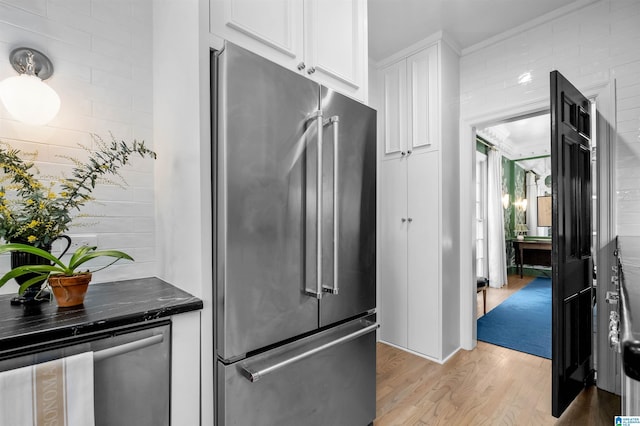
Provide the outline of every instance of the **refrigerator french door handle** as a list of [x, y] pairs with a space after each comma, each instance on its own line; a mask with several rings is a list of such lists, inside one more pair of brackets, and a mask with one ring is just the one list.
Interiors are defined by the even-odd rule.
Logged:
[[306, 121], [315, 120], [317, 127], [317, 161], [316, 165], [317, 169], [316, 177], [317, 181], [316, 206], [316, 280], [316, 290], [311, 290], [305, 287], [305, 292], [309, 295], [317, 299], [321, 299], [323, 294], [322, 287], [322, 198], [322, 167], [323, 163], [322, 158], [323, 124], [323, 111], [320, 109], [311, 113], [306, 117]]
[[323, 126], [333, 125], [333, 212], [333, 286], [331, 287], [323, 285], [323, 291], [335, 295], [339, 294], [338, 273], [338, 262], [339, 258], [338, 254], [339, 232], [339, 200], [338, 193], [339, 171], [339, 158], [338, 154], [339, 140], [339, 116], [333, 116], [323, 121]]
[[249, 363], [239, 365], [240, 373], [251, 382], [255, 383], [266, 375], [288, 366], [296, 362], [343, 343], [348, 342], [373, 331], [379, 328], [379, 324], [368, 321], [363, 321], [366, 326], [354, 332], [303, 352], [270, 365], [258, 370], [253, 369]]

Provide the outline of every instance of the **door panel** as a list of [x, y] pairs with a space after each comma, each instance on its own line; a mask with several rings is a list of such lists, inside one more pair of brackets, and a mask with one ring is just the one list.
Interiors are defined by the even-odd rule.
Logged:
[[558, 72], [551, 73], [552, 194], [553, 210], [552, 232], [553, 236], [552, 261], [553, 273], [552, 296], [552, 414], [558, 418], [583, 387], [592, 380], [593, 374], [591, 353], [592, 299], [591, 228], [591, 200], [590, 105], [588, 100]]
[[439, 207], [439, 167], [438, 152], [412, 153], [408, 159], [408, 184], [409, 188], [408, 201], [408, 262], [410, 266], [408, 274], [408, 348], [437, 359], [441, 359], [440, 346], [440, 309], [439, 305], [440, 271], [439, 234], [440, 230]]
[[409, 99], [408, 109], [410, 113], [408, 141], [408, 150], [415, 150], [422, 147], [437, 148], [439, 119], [438, 114], [438, 76], [437, 47], [433, 46], [407, 58], [407, 78], [408, 84], [407, 95]]
[[210, 2], [210, 32], [227, 40], [231, 40], [261, 55], [277, 61], [282, 64], [289, 64], [293, 68], [303, 59], [303, 7], [302, 2], [294, 0], [249, 1], [243, 0], [217, 0]]
[[[325, 119], [323, 153], [323, 232], [322, 245], [323, 287], [325, 292], [320, 303], [320, 327], [363, 313], [376, 307], [376, 112], [370, 108], [322, 86], [322, 109]], [[335, 154], [338, 166], [336, 183], [333, 168]], [[334, 146], [336, 131], [338, 151], [334, 152]], [[333, 272], [336, 265], [338, 271], [337, 282]], [[337, 228], [334, 219], [334, 206], [337, 213]], [[334, 248], [334, 234], [337, 229], [337, 243]], [[338, 121], [326, 122], [336, 116]], [[338, 292], [333, 291], [337, 284]]]
[[308, 67], [314, 67], [314, 77], [321, 76], [334, 79], [356, 89], [362, 84], [362, 62], [360, 57], [363, 44], [361, 27], [362, 5], [360, 1], [325, 0], [310, 0], [305, 2], [305, 57]]
[[315, 329], [317, 325], [318, 304], [316, 299], [305, 294], [306, 281], [304, 262], [305, 222], [305, 147], [316, 139], [307, 130], [306, 116], [318, 108], [319, 85], [228, 42], [219, 60], [217, 117], [216, 163], [214, 173], [217, 206], [215, 232], [216, 249], [216, 290], [218, 303], [216, 318], [218, 355], [226, 360], [234, 359], [254, 350]]
[[407, 158], [403, 157], [395, 159], [381, 161], [380, 185], [381, 189], [380, 194], [383, 201], [380, 206], [379, 218], [381, 222], [380, 291], [380, 336], [381, 340], [403, 347], [407, 347], [407, 333], [408, 325], [407, 318], [408, 302], [407, 295], [408, 289], [407, 285], [408, 269], [407, 257], [408, 253], [407, 238]]
[[383, 90], [383, 101], [384, 105], [383, 109], [384, 143], [384, 156], [391, 155], [395, 157], [399, 157], [401, 152], [406, 153], [407, 124], [406, 117], [407, 104], [406, 79], [407, 72], [406, 61], [402, 60], [382, 70]]

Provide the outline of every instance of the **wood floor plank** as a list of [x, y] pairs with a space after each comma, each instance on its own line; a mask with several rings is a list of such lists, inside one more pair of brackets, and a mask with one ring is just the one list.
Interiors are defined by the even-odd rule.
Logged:
[[[377, 344], [377, 416], [374, 426], [391, 426], [408, 425], [415, 426], [449, 424], [468, 425], [613, 425], [613, 416], [620, 414], [620, 397], [592, 387], [584, 390], [571, 405], [559, 420], [551, 416], [551, 360], [511, 350], [479, 341], [477, 347], [471, 351], [461, 350], [442, 365], [382, 343]], [[513, 293], [528, 283], [532, 278], [510, 277], [509, 285], [502, 289], [489, 289], [487, 296], [487, 310], [492, 309]], [[480, 310], [483, 301], [479, 298]]]

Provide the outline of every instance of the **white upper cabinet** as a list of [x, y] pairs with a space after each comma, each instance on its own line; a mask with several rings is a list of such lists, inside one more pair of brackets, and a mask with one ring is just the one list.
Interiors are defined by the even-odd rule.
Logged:
[[367, 13], [365, 0], [210, 0], [210, 33], [231, 41], [283, 66], [300, 73], [332, 89], [366, 102], [367, 98], [368, 49], [366, 27]]
[[437, 46], [432, 46], [381, 69], [383, 87], [384, 131], [385, 138], [384, 153], [385, 157], [395, 157], [408, 155], [418, 149], [438, 149], [439, 104], [438, 99], [438, 65]]
[[439, 121], [438, 112], [438, 69], [437, 46], [426, 49], [407, 58], [407, 94], [410, 103], [408, 109], [410, 113], [408, 131], [408, 149], [413, 150], [424, 147], [437, 148], [438, 134], [437, 130]]
[[367, 67], [368, 56], [366, 29], [366, 2], [361, 0], [305, 0], [305, 58], [306, 72], [312, 74], [321, 83], [345, 93], [364, 99], [364, 90], [365, 74]]
[[260, 55], [268, 58], [288, 68], [294, 67], [303, 60], [303, 24], [304, 20], [303, 3], [298, 0], [210, 0], [210, 32], [244, 47]]
[[407, 100], [406, 81], [406, 61], [402, 60], [386, 68], [381, 71], [382, 75], [383, 118], [381, 122], [384, 127], [384, 144], [385, 154], [399, 154], [406, 155], [407, 116], [406, 115]]

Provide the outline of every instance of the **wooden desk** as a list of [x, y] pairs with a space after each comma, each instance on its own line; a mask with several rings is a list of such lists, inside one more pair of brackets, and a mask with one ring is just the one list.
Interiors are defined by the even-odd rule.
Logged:
[[516, 265], [519, 266], [521, 279], [523, 276], [523, 264], [533, 265], [551, 266], [551, 255], [552, 245], [551, 240], [545, 241], [537, 240], [512, 240], [514, 246]]

